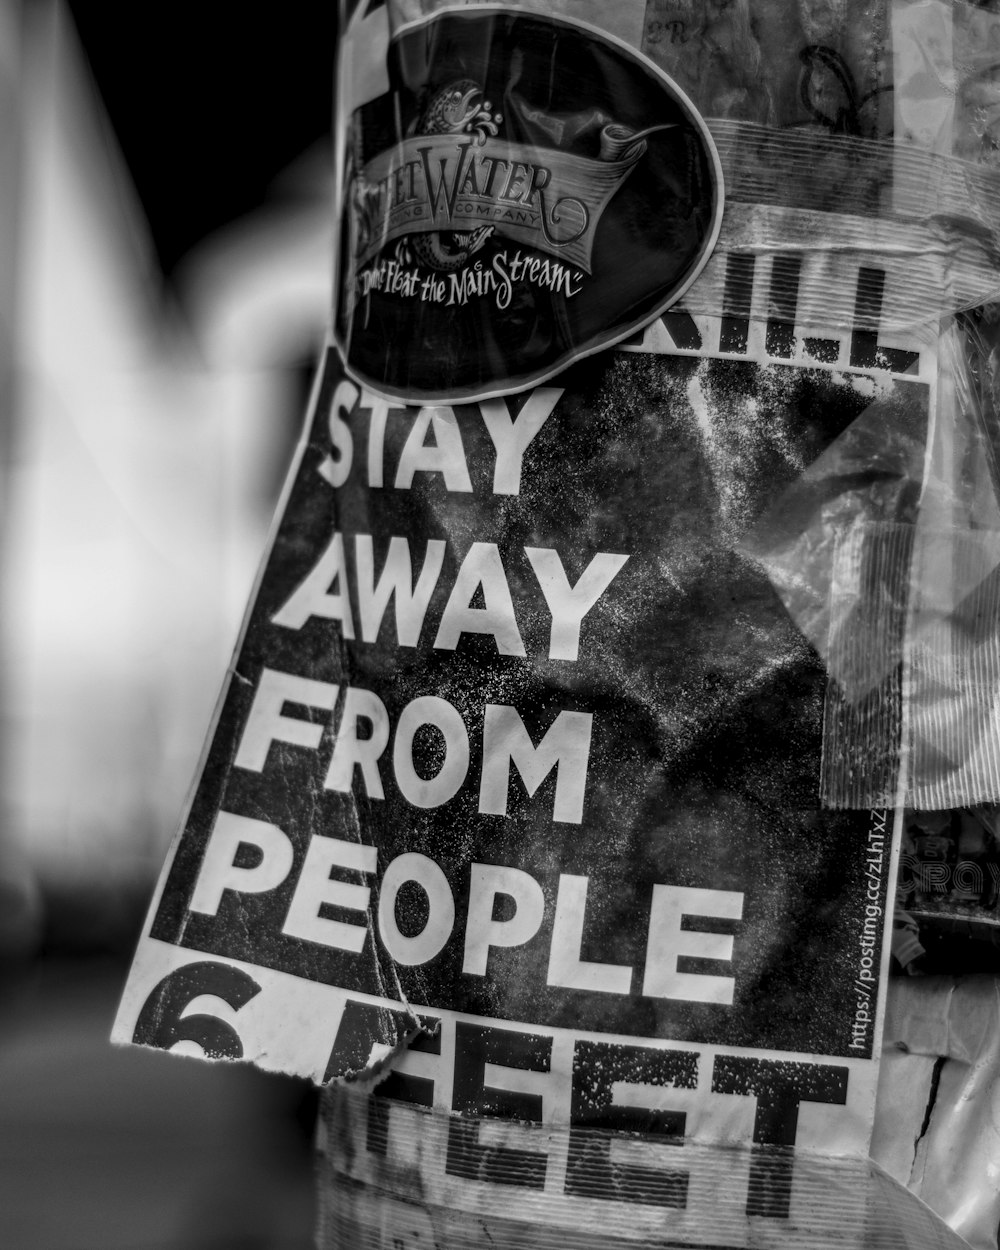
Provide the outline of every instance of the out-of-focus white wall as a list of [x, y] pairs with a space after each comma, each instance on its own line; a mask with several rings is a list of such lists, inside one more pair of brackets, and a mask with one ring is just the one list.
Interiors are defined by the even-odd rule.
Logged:
[[[0, 0], [0, 569], [3, 561], [8, 515], [8, 471], [14, 415], [15, 333], [18, 311], [17, 263], [20, 208], [20, 162], [21, 44], [20, 0]], [[40, 926], [39, 898], [33, 871], [20, 839], [14, 834], [5, 796], [3, 763], [0, 751], [0, 953], [19, 954], [30, 949], [37, 940]], [[0, 745], [11, 736], [9, 708], [4, 687], [5, 667], [0, 661]], [[0, 598], [0, 640], [1, 644], [6, 614]]]
[[[287, 455], [290, 411], [300, 400], [293, 365], [319, 350], [329, 300], [331, 227], [322, 162], [293, 213], [268, 210], [205, 243], [185, 264], [183, 303], [165, 295], [138, 202], [63, 5], [53, 0], [29, 8], [20, 39], [17, 305], [13, 328], [15, 391], [2, 577], [5, 825], [8, 863], [21, 856], [43, 884], [105, 892], [152, 881], [180, 815], [266, 535], [277, 458]], [[0, 216], [0, 269], [14, 226]], [[0, 133], [0, 163], [7, 162], [11, 135]], [[14, 6], [3, 0], [0, 23], [13, 20]]]

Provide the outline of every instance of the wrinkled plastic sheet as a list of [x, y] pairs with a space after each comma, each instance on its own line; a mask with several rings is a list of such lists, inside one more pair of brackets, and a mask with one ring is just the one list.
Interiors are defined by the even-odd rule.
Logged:
[[[486, 1245], [501, 1250], [538, 1250], [556, 1245], [574, 1250], [651, 1250], [748, 1246], [758, 1250], [850, 1248], [857, 1250], [960, 1250], [969, 1244], [906, 1187], [872, 1160], [688, 1143], [682, 1148], [595, 1130], [570, 1131], [560, 1126], [508, 1126], [506, 1136], [497, 1136], [495, 1120], [448, 1117], [340, 1087], [325, 1092], [321, 1127], [319, 1249]], [[508, 1170], [506, 1186], [489, 1183], [504, 1151]], [[540, 1164], [562, 1182], [537, 1184]], [[516, 1199], [519, 1170], [533, 1188]]]

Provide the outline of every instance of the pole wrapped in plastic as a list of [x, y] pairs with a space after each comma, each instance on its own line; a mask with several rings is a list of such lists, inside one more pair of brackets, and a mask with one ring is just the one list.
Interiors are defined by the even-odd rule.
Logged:
[[[336, 114], [337, 254], [330, 332], [300, 446], [186, 820], [161, 883], [116, 1027], [120, 1039], [249, 1060], [325, 1083], [320, 1244], [340, 1247], [955, 1245], [955, 1235], [905, 1191], [897, 1153], [871, 1159], [896, 857], [912, 809], [981, 807], [1000, 800], [993, 750], [997, 485], [989, 307], [998, 279], [990, 66], [979, 51], [998, 18], [958, 4], [927, 3], [451, 3], [360, 0], [343, 11]], [[896, 967], [913, 966], [921, 941], [902, 918]]]

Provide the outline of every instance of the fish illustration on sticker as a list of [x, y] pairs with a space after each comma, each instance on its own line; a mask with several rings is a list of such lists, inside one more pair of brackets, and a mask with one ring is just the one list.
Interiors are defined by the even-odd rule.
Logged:
[[348, 373], [374, 392], [412, 404], [473, 401], [538, 385], [574, 361], [633, 335], [676, 302], [701, 270], [715, 243], [723, 207], [718, 156], [704, 122], [678, 87], [643, 56], [589, 25], [533, 14], [480, 9], [444, 12], [399, 28], [389, 49], [389, 91], [359, 108], [350, 119], [334, 334]]

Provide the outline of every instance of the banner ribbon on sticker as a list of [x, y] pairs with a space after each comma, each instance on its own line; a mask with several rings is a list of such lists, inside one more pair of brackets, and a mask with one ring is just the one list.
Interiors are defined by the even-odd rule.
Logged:
[[[359, 228], [355, 259], [360, 272], [381, 250], [398, 239], [413, 236], [413, 252], [427, 267], [447, 272], [478, 250], [469, 239], [449, 255], [436, 240], [429, 240], [414, 232], [456, 231], [462, 233], [476, 227], [554, 255], [590, 274], [594, 238], [604, 207], [632, 171], [646, 149], [643, 138], [627, 144], [621, 154], [600, 160], [491, 140], [482, 144], [448, 135], [406, 139], [398, 151], [382, 154], [370, 162], [354, 185], [354, 216]], [[375, 283], [359, 281], [359, 295], [366, 294]], [[415, 280], [410, 293], [426, 292], [428, 287]], [[479, 247], [488, 235], [478, 235]]]

